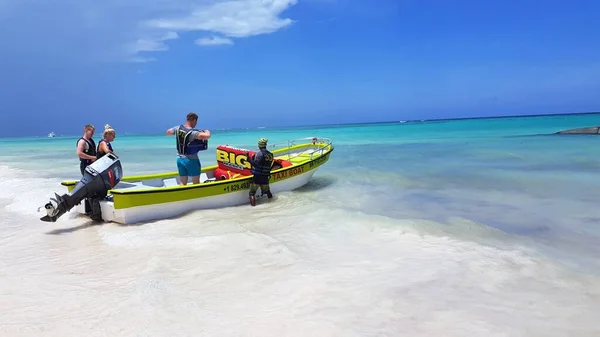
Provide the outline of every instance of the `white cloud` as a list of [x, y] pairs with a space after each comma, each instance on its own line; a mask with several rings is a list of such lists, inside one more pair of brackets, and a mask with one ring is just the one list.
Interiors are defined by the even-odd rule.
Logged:
[[[290, 7], [296, 4], [298, 0], [230, 0], [222, 1], [218, 0], [210, 1], [179, 0], [172, 2], [165, 0], [154, 0], [158, 8], [163, 7], [164, 11], [155, 13], [151, 19], [140, 21], [138, 27], [142, 32], [163, 32], [162, 35], [147, 36], [134, 42], [132, 49], [134, 55], [144, 52], [166, 51], [168, 48], [165, 42], [179, 37], [178, 32], [189, 32], [198, 31], [222, 34], [227, 37], [198, 38], [195, 43], [201, 46], [210, 46], [226, 44], [233, 44], [232, 38], [241, 38], [272, 33], [293, 23], [290, 18], [280, 18], [281, 14]], [[145, 3], [138, 0], [140, 4]]]
[[143, 57], [135, 56], [137, 57], [133, 57], [129, 60], [132, 62], [139, 63], [143, 63], [152, 62], [157, 60], [156, 58], [148, 57]]
[[[202, 38], [195, 41], [198, 45], [233, 44], [232, 38], [243, 38], [275, 32], [293, 23], [292, 19], [282, 17], [283, 12], [296, 4], [299, 0], [101, 0], [57, 0], [53, 1], [31, 0], [0, 0], [4, 13], [10, 16], [4, 24], [0, 18], [0, 36], [3, 40], [16, 38], [11, 32], [19, 32], [19, 40], [35, 41], [40, 34], [54, 37], [55, 47], [62, 46], [71, 48], [71, 53], [75, 53], [74, 46], [87, 57], [94, 57], [106, 60], [125, 60], [137, 62], [146, 62], [154, 60], [148, 53], [162, 52], [167, 51], [169, 42], [178, 38], [184, 33], [192, 37], [197, 32], [217, 34], [222, 37]], [[22, 25], [26, 30], [11, 27], [16, 23]]]
[[207, 46], [226, 45], [232, 45], [233, 41], [232, 40], [228, 38], [216, 37], [211, 37], [209, 38], [201, 38], [196, 40], [195, 43], [196, 44], [200, 46]]
[[176, 32], [168, 32], [162, 35], [151, 38], [141, 38], [136, 40], [132, 45], [132, 51], [134, 54], [139, 52], [148, 51], [164, 51], [168, 50], [168, 48], [164, 41], [180, 38]]
[[169, 18], [152, 19], [147, 22], [148, 26], [158, 28], [182, 31], [207, 31], [216, 32], [231, 37], [245, 37], [273, 32], [291, 24], [292, 20], [288, 18], [280, 19], [279, 15], [289, 7], [296, 4], [298, 0], [229, 0], [196, 7], [191, 12], [183, 16], [176, 16]]

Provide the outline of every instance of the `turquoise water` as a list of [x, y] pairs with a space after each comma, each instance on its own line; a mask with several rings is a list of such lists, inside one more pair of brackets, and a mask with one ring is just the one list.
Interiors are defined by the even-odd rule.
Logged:
[[[600, 114], [483, 119], [221, 131], [213, 130], [211, 149], [199, 157], [204, 165], [215, 163], [214, 147], [223, 143], [254, 149], [257, 138], [268, 137], [271, 143], [312, 136], [332, 138], [336, 148], [329, 162], [322, 166], [308, 185], [296, 191], [281, 193], [271, 202], [252, 209], [246, 206], [195, 212], [179, 218], [132, 227], [109, 225], [87, 227], [85, 219], [68, 214], [55, 224], [42, 224], [36, 211], [55, 191], [63, 193], [59, 180], [78, 178], [79, 170], [75, 150], [76, 137], [0, 139], [0, 174], [6, 187], [0, 194], [3, 242], [33, 240], [37, 246], [66, 245], [87, 256], [99, 253], [120, 256], [114, 271], [124, 278], [127, 269], [152, 257], [157, 269], [144, 269], [129, 277], [136, 282], [150, 277], [157, 285], [151, 296], [199, 296], [209, 296], [221, 312], [208, 321], [206, 307], [181, 308], [158, 301], [151, 308], [172, 317], [180, 310], [216, 329], [226, 329], [233, 334], [254, 332], [260, 335], [299, 335], [307, 331], [323, 335], [361, 336], [382, 334], [419, 336], [432, 335], [591, 336], [600, 334], [595, 318], [600, 305], [600, 207], [600, 138], [596, 136], [559, 136], [550, 134], [563, 129], [600, 125]], [[122, 136], [117, 126], [117, 139], [112, 143], [127, 175], [175, 170], [174, 140], [157, 131], [158, 135]], [[5, 259], [0, 266], [9, 273], [27, 273], [26, 262]], [[30, 254], [22, 244], [8, 244], [0, 249], [2, 256]], [[238, 331], [225, 322], [235, 317], [245, 328]], [[184, 330], [193, 323], [170, 318]], [[36, 273], [57, 273], [57, 264]], [[69, 260], [68, 249], [52, 258]], [[153, 314], [135, 312], [139, 319], [149, 319]], [[141, 300], [135, 304], [146, 310], [150, 304]], [[241, 309], [244, 305], [256, 312], [252, 315]], [[57, 295], [41, 293], [48, 301]], [[0, 309], [13, 310], [12, 306], [0, 304]], [[122, 286], [124, 298], [129, 288]]]

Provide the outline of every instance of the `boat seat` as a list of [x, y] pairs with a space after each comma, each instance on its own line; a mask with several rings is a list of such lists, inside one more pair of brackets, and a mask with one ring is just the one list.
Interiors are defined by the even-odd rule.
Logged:
[[[162, 185], [158, 186], [159, 187], [169, 187], [178, 186], [179, 184], [179, 178], [180, 177], [176, 176], [175, 177], [162, 179]], [[201, 173], [200, 178], [200, 183], [202, 183], [207, 180], [209, 180], [209, 178], [206, 173]], [[188, 184], [191, 184], [191, 178], [188, 178]]]
[[146, 186], [140, 182], [120, 182], [120, 183], [116, 185], [113, 189], [114, 190], [131, 190], [142, 189], [146, 189], [150, 186]]
[[178, 177], [173, 177], [175, 178], [167, 178], [163, 179], [163, 181], [164, 187], [168, 187], [177, 186], [179, 183]]
[[142, 183], [143, 185], [151, 187], [157, 187], [157, 188], [166, 186], [165, 185], [163, 179], [159, 178], [155, 178], [157, 179], [145, 180], [143, 180]]
[[128, 182], [124, 182], [122, 181], [113, 187], [113, 189], [126, 189], [131, 188], [137, 186], [137, 184]]

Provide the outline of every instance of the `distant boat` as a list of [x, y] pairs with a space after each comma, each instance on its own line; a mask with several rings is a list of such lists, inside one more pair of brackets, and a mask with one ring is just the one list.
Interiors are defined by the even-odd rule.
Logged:
[[49, 138], [52, 138], [56, 136], [54, 132], [50, 132], [48, 135]]

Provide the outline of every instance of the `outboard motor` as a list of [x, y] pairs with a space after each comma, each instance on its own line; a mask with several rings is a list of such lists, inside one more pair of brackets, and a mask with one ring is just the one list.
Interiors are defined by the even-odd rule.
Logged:
[[[46, 209], [47, 215], [39, 219], [46, 222], [54, 222], [61, 216], [85, 199], [88, 199], [91, 205], [91, 218], [94, 220], [102, 220], [100, 205], [100, 201], [106, 197], [108, 191], [121, 181], [122, 175], [122, 169], [120, 161], [116, 155], [109, 153], [87, 166], [84, 172], [84, 175], [71, 192], [60, 196], [55, 193], [56, 198], [50, 198], [51, 201], [43, 207]], [[86, 207], [86, 212], [88, 211], [88, 207]]]

